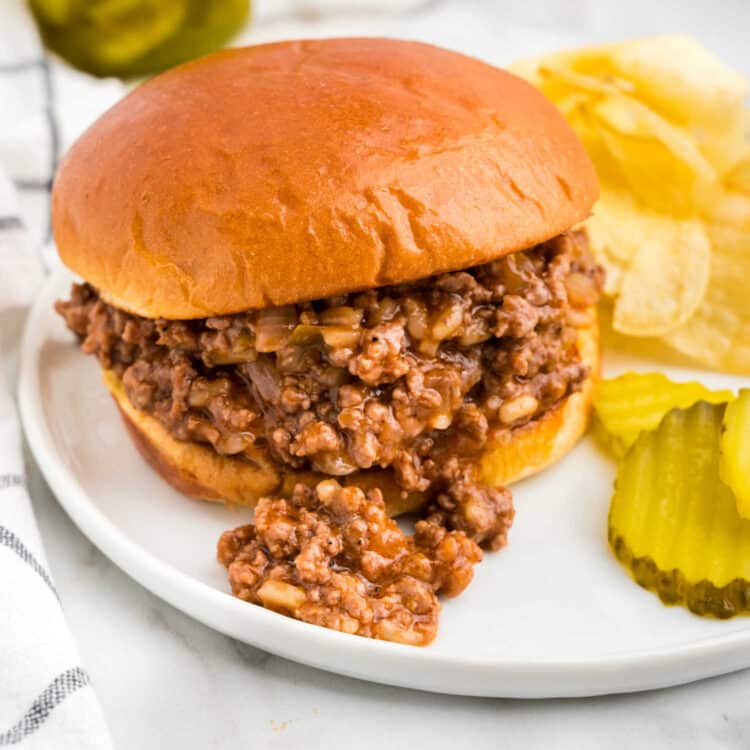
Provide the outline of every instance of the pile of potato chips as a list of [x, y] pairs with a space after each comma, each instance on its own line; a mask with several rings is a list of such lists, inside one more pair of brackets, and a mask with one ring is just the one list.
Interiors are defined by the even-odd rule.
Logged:
[[512, 69], [534, 84], [558, 106], [578, 134], [592, 157], [601, 181], [601, 196], [587, 225], [593, 249], [607, 272], [607, 292], [614, 301], [613, 326], [617, 331], [632, 336], [659, 337], [675, 349], [709, 366], [750, 374], [750, 112], [745, 105], [747, 85], [744, 79], [689, 37], [669, 35], [559, 53], [514, 65]]

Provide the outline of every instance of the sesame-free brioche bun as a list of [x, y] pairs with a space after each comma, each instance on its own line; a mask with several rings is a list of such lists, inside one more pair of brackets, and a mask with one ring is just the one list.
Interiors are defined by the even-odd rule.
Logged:
[[176, 319], [200, 318], [314, 299], [473, 266], [550, 239], [587, 217], [598, 193], [595, 171], [580, 142], [555, 107], [530, 85], [507, 72], [460, 54], [421, 43], [366, 38], [283, 42], [223, 51], [177, 67], [141, 85], [96, 121], [70, 149], [55, 178], [52, 205], [54, 234], [62, 261], [96, 287], [111, 304], [146, 317]]
[[[290, 489], [296, 481], [312, 483], [325, 477], [311, 473], [286, 473], [260, 450], [250, 461], [220, 455], [208, 446], [175, 439], [156, 418], [135, 408], [129, 400], [120, 380], [113, 371], [104, 371], [103, 378], [117, 404], [129, 433], [140, 453], [159, 475], [180, 492], [198, 499], [253, 507], [260, 497]], [[582, 390], [564, 399], [542, 417], [508, 434], [507, 439], [494, 441], [487, 447], [480, 463], [482, 479], [492, 486], [502, 486], [539, 472], [569, 452], [586, 430], [599, 364], [598, 326], [594, 325], [579, 332], [578, 345], [582, 361], [591, 368], [591, 376], [584, 381]], [[395, 516], [417, 510], [424, 502], [423, 494], [417, 492], [403, 495], [388, 471], [367, 471], [339, 479], [365, 488], [372, 486], [382, 489], [389, 515]]]

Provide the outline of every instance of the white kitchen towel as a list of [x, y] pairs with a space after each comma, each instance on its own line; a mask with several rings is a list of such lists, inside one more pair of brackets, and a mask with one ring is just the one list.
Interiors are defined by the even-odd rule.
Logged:
[[[109, 750], [112, 746], [102, 712], [65, 620], [64, 611], [46, 561], [25, 481], [20, 428], [15, 405], [2, 368], [0, 372], [0, 747], [17, 746], [22, 750]], [[93, 119], [123, 94], [120, 82], [97, 80], [71, 70], [45, 55], [23, 0], [3, 0], [0, 4], [0, 278], [0, 319], [3, 336], [0, 346], [3, 366], [14, 360], [20, 342], [8, 337], [9, 320], [32, 301], [47, 267], [55, 262], [49, 220], [49, 192], [59, 156], [78, 134]]]
[[48, 569], [25, 483], [20, 431], [15, 407], [0, 368], [0, 747], [16, 745], [25, 750], [104, 750], [112, 747], [100, 708], [89, 682], [88, 674], [80, 665], [78, 653], [65, 621], [62, 605]]

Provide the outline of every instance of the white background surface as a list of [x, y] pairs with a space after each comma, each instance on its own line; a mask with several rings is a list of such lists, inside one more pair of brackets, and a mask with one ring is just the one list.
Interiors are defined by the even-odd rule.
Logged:
[[[493, 748], [638, 748], [645, 747], [750, 748], [750, 672], [745, 672], [676, 689], [635, 695], [585, 700], [530, 702], [455, 698], [371, 685], [298, 666], [227, 639], [192, 621], [144, 591], [99, 554], [72, 526], [32, 467], [30, 487], [54, 575], [85, 665], [92, 675], [118, 748], [289, 748], [312, 747], [398, 748], [415, 746]], [[243, 41], [343, 34], [381, 34], [434, 41], [501, 64], [516, 57], [559, 47], [645, 33], [689, 31], [745, 74], [750, 76], [750, 3], [743, 0], [705, 2], [584, 0], [580, 2], [466, 2], [448, 0], [427, 3], [423, 10], [383, 14], [357, 9], [336, 15], [289, 11], [294, 2], [258, 2], [260, 16]], [[357, 3], [327, 2], [328, 6], [356, 7]]]

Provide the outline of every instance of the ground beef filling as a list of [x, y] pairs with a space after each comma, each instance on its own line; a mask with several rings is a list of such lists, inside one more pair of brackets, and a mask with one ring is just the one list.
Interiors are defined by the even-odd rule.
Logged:
[[332, 479], [321, 482], [313, 489], [298, 483], [289, 499], [262, 499], [255, 511], [255, 523], [223, 533], [218, 545], [218, 560], [227, 567], [233, 593], [240, 598], [311, 623], [353, 634], [414, 645], [425, 645], [433, 640], [437, 631], [439, 608], [437, 593], [452, 597], [463, 591], [473, 577], [473, 565], [483, 557], [479, 546], [461, 531], [449, 531], [428, 519], [417, 522], [414, 535], [408, 537], [387, 514], [380, 490], [374, 489], [366, 494], [356, 486], [342, 487]]
[[[56, 306], [68, 325], [82, 340], [82, 350], [97, 355], [103, 367], [117, 372], [133, 405], [157, 418], [175, 438], [208, 444], [221, 454], [251, 461], [262, 449], [284, 470], [309, 470], [340, 477], [375, 468], [389, 470], [401, 492], [423, 492], [427, 495], [426, 523], [464, 534], [467, 540], [492, 550], [503, 546], [514, 512], [508, 490], [483, 486], [476, 478], [476, 461], [489, 441], [543, 416], [562, 399], [579, 390], [588, 374], [576, 346], [579, 329], [590, 326], [603, 279], [580, 233], [572, 232], [484, 265], [413, 282], [294, 305], [191, 321], [153, 320], [132, 315], [104, 302], [90, 284], [74, 285], [70, 299]], [[324, 504], [299, 499], [292, 515], [319, 516], [327, 524]], [[247, 546], [260, 545], [257, 530], [231, 532]], [[385, 588], [371, 589], [365, 574], [360, 593], [371, 605]], [[243, 598], [263, 602], [262, 583], [244, 588]], [[292, 566], [292, 558], [272, 555], [274, 566]], [[357, 566], [346, 569], [354, 575], [364, 575]], [[356, 632], [375, 634], [364, 626]]]

